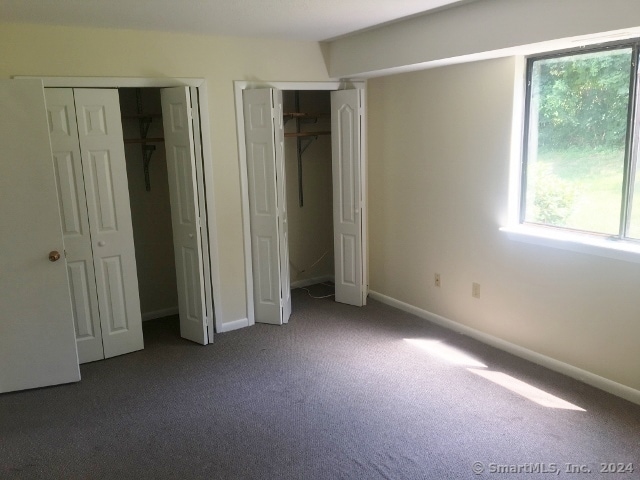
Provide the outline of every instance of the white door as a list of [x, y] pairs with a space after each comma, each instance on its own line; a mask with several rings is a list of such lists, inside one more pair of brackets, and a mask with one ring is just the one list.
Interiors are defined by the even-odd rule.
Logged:
[[197, 185], [198, 202], [200, 221], [200, 233], [202, 249], [202, 260], [201, 264], [203, 268], [204, 280], [203, 288], [204, 290], [205, 317], [207, 325], [208, 339], [208, 343], [213, 343], [214, 337], [214, 328], [215, 314], [212, 295], [211, 258], [209, 249], [208, 226], [204, 180], [203, 150], [201, 132], [201, 126], [198, 88], [194, 87], [190, 87], [193, 135]]
[[92, 249], [79, 143], [73, 92], [71, 88], [46, 88], [45, 95], [56, 184], [59, 204], [64, 245], [78, 352], [79, 363], [90, 362], [104, 358]]
[[282, 104], [281, 93], [273, 89], [243, 90], [243, 100], [250, 217], [253, 278], [253, 289], [255, 322], [278, 324], [287, 323], [291, 311], [291, 299], [289, 286], [289, 274], [287, 236], [286, 211], [283, 152]]
[[92, 244], [94, 266], [105, 358], [144, 349], [133, 236], [118, 92], [114, 89], [74, 89], [79, 138]]
[[288, 323], [292, 311], [291, 300], [290, 274], [289, 267], [290, 263], [289, 256], [288, 229], [288, 213], [286, 197], [286, 178], [285, 174], [286, 168], [284, 152], [284, 116], [283, 108], [282, 91], [278, 90], [274, 90], [274, 96], [275, 120], [274, 124], [275, 134], [275, 143], [276, 181], [278, 202], [279, 218], [278, 226], [279, 232], [280, 263], [281, 283], [280, 287], [281, 291], [283, 323]]
[[363, 208], [362, 195], [361, 134], [362, 100], [360, 90], [343, 90], [331, 92], [333, 207], [334, 211], [335, 296], [335, 301], [357, 306], [364, 306], [366, 297], [363, 270], [363, 223], [362, 212]]
[[187, 87], [161, 89], [161, 97], [170, 197], [174, 248], [178, 290], [180, 329], [182, 337], [204, 345], [208, 343], [202, 256], [202, 248], [197, 190], [192, 118], [190, 93]]
[[[63, 255], [63, 243], [44, 99], [42, 84], [39, 80], [1, 80], [0, 85], [0, 144], [3, 148], [0, 169], [0, 301], [0, 392], [5, 392], [78, 381], [80, 377], [66, 267]], [[49, 254], [52, 250], [60, 253], [59, 260], [53, 253], [50, 262]]]

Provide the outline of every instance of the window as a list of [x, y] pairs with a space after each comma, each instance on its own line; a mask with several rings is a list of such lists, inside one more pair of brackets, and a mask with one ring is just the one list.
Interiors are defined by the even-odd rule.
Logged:
[[588, 233], [626, 240], [640, 240], [640, 174], [636, 175], [636, 161], [639, 145], [636, 104], [637, 66], [640, 42], [604, 46], [552, 55], [529, 58], [527, 65], [527, 85], [524, 156], [520, 221], [524, 223]]

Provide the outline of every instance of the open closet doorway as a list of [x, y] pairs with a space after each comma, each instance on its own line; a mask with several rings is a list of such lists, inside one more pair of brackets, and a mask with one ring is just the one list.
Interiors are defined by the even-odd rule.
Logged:
[[[332, 277], [330, 253], [333, 253], [333, 273], [336, 301], [357, 306], [365, 305], [367, 291], [365, 189], [366, 174], [364, 148], [364, 83], [348, 84], [333, 82], [307, 84], [285, 83], [270, 84], [268, 88], [236, 81], [240, 161], [244, 199], [245, 237], [249, 323], [257, 322], [277, 324], [287, 323], [291, 310], [290, 281], [295, 286]], [[316, 144], [321, 145], [321, 136], [331, 140], [320, 148], [318, 162], [324, 157], [325, 168], [317, 170], [318, 178], [307, 175], [309, 165], [304, 155]], [[305, 207], [305, 191], [310, 192], [311, 204], [316, 203], [315, 213]], [[325, 217], [320, 223], [326, 227], [321, 231], [311, 226], [317, 219], [312, 213]], [[312, 271], [327, 258], [329, 264], [324, 273]], [[327, 213], [332, 222], [333, 230], [326, 228]], [[321, 192], [323, 183], [330, 197], [329, 201]]]
[[191, 99], [188, 90], [179, 87], [175, 89], [141, 88], [121, 88], [119, 92], [136, 260], [142, 320], [152, 320], [174, 315], [179, 316], [181, 336], [201, 344], [210, 344], [203, 319], [206, 315], [202, 245], [199, 225], [196, 172], [190, 158], [195, 147], [193, 129], [190, 120]]
[[288, 237], [290, 278], [291, 288], [305, 287], [313, 284], [334, 282], [333, 187], [331, 154], [331, 107], [329, 91], [283, 90], [283, 97], [285, 188], [288, 213]]

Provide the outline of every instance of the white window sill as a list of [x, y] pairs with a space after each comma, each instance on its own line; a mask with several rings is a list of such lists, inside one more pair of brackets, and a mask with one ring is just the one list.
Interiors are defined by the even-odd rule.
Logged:
[[638, 243], [574, 232], [570, 232], [549, 228], [520, 224], [512, 226], [503, 227], [499, 230], [506, 233], [510, 239], [522, 242], [599, 256], [630, 262], [640, 263], [640, 243]]

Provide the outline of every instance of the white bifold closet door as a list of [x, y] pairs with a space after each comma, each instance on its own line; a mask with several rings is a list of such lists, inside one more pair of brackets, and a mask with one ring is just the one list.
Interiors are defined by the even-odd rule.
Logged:
[[273, 89], [256, 89], [243, 91], [245, 133], [250, 219], [252, 257], [254, 313], [256, 322], [275, 324], [282, 324], [288, 322], [291, 312], [291, 303], [288, 246], [288, 234], [284, 168], [284, 144], [282, 98], [281, 91]]
[[[119, 355], [142, 349], [143, 343], [136, 265], [118, 92], [114, 89], [48, 89], [46, 93], [54, 161], [69, 274], [77, 343], [81, 363]], [[74, 140], [80, 146], [74, 148]]]
[[0, 80], [0, 144], [2, 148], [2, 160], [0, 164], [0, 224], [2, 231], [0, 238], [0, 275], [0, 393], [71, 382], [80, 380], [66, 267], [63, 254], [63, 242], [50, 144], [42, 82], [38, 80]]
[[191, 98], [188, 87], [162, 88], [161, 97], [170, 197], [174, 248], [178, 291], [180, 330], [182, 337], [204, 345], [208, 344], [208, 334], [205, 302], [204, 281], [203, 254], [196, 174]]
[[70, 293], [72, 301], [75, 332], [80, 363], [90, 362], [104, 358], [95, 276], [91, 238], [78, 133], [73, 90], [68, 88], [46, 88], [45, 93], [54, 168], [65, 248]]
[[362, 90], [351, 90], [331, 91], [332, 160], [335, 276], [335, 301], [362, 307], [366, 302], [366, 283], [364, 277], [363, 233], [362, 148]]

